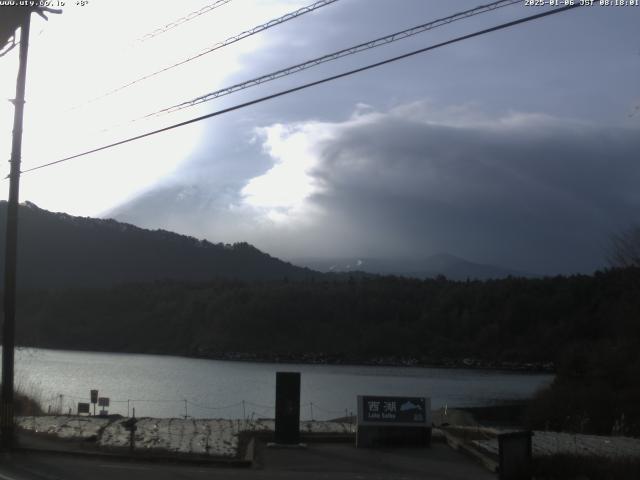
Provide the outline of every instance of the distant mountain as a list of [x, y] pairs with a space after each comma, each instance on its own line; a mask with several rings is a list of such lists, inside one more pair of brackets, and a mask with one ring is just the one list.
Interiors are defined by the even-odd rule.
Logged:
[[[247, 243], [217, 244], [162, 230], [149, 230], [113, 220], [71, 216], [64, 213], [52, 213], [26, 201], [19, 209], [18, 286], [48, 288], [109, 286], [121, 283], [140, 282], [168, 279], [188, 281], [204, 281], [217, 278], [252, 280], [300, 279], [314, 276], [317, 272], [295, 266], [265, 254]], [[5, 231], [7, 204], [3, 200], [0, 204], [0, 265], [4, 268]]]
[[443, 253], [416, 260], [398, 260], [363, 258], [357, 259], [295, 259], [292, 263], [323, 272], [363, 272], [387, 275], [397, 275], [415, 278], [430, 278], [442, 275], [452, 280], [476, 279], [481, 280], [505, 278], [509, 276], [534, 278], [534, 274], [513, 270], [497, 266], [475, 263], [447, 253]]

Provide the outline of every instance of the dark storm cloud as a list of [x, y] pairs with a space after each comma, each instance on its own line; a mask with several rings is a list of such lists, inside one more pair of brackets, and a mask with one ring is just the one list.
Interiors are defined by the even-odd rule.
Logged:
[[[157, 189], [119, 213], [122, 219], [134, 221], [139, 214], [151, 224], [168, 220], [168, 227], [220, 241], [249, 240], [272, 254], [287, 258], [306, 255], [420, 258], [444, 251], [475, 260], [543, 274], [586, 272], [603, 267], [609, 235], [640, 219], [640, 196], [636, 190], [640, 179], [640, 167], [636, 160], [640, 145], [637, 129], [600, 127], [573, 120], [563, 120], [543, 115], [510, 114], [493, 120], [476, 111], [463, 108], [444, 112], [432, 110], [428, 104], [419, 103], [399, 107], [387, 113], [370, 112], [359, 114], [344, 122], [290, 124], [280, 139], [285, 150], [294, 133], [303, 131], [305, 142], [315, 154], [314, 165], [307, 173], [319, 188], [286, 223], [271, 222], [265, 218], [265, 210], [247, 204], [241, 193], [243, 173], [213, 176], [207, 181], [194, 178], [190, 186], [176, 184]], [[259, 150], [262, 143], [255, 141], [251, 148]], [[272, 158], [277, 165], [283, 159]]]
[[380, 239], [376, 248], [379, 254], [417, 256], [438, 252], [448, 252], [543, 273], [586, 271], [602, 266], [607, 237], [611, 232], [640, 218], [640, 196], [636, 193], [640, 172], [636, 159], [640, 146], [638, 130], [618, 128], [605, 129], [575, 122], [564, 122], [530, 116], [509, 118], [466, 125], [450, 125], [405, 118], [391, 113], [371, 122], [341, 128], [337, 137], [323, 148], [321, 162], [312, 173], [325, 188], [311, 200], [333, 215], [331, 225], [359, 233], [363, 239]]

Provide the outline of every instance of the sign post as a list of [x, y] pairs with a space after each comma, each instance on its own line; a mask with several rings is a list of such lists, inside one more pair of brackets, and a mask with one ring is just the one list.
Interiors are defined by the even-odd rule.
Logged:
[[108, 411], [105, 409], [109, 407], [110, 401], [109, 397], [99, 397], [98, 400], [98, 404], [101, 408], [100, 415], [104, 416], [108, 415]]
[[427, 397], [370, 396], [358, 396], [358, 421], [356, 441], [356, 447], [365, 448], [380, 445], [414, 445], [426, 446], [430, 445], [432, 424], [431, 415], [431, 400]]
[[98, 401], [98, 390], [90, 390], [90, 398], [91, 402], [93, 405], [93, 414], [95, 417], [96, 413], [96, 404]]
[[85, 414], [89, 415], [90, 413], [90, 403], [78, 402], [78, 410], [77, 408], [78, 415]]

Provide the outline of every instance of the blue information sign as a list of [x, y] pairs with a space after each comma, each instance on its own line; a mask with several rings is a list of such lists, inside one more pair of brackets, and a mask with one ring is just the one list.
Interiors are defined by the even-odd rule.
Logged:
[[362, 419], [366, 422], [405, 423], [413, 423], [424, 424], [427, 417], [425, 397], [394, 397], [372, 396], [362, 396]]

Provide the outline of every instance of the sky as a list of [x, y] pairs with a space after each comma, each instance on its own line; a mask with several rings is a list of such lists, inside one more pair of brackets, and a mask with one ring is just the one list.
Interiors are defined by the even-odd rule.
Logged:
[[[640, 29], [640, 7], [595, 6], [573, 10], [434, 50], [382, 67], [228, 113], [166, 133], [29, 173], [22, 177], [21, 198], [49, 210], [85, 216], [111, 217], [147, 228], [162, 228], [220, 243], [246, 241], [279, 258], [361, 258], [412, 259], [445, 252], [474, 261], [540, 274], [589, 272], [605, 266], [610, 235], [640, 222]], [[224, 39], [313, 2], [272, 0], [235, 0], [155, 37], [140, 41], [145, 34], [213, 2], [194, 0], [180, 2], [92, 0], [82, 7], [72, 2], [47, 22], [33, 16], [25, 117], [23, 169], [273, 93], [547, 9], [518, 3], [167, 115], [131, 122], [143, 115], [309, 59], [487, 3], [462, 0], [341, 0], [96, 101], [103, 93], [194, 54]], [[18, 54], [16, 49], [0, 59], [0, 89], [5, 98], [13, 97]], [[9, 156], [13, 110], [8, 102], [0, 108], [0, 148]]]

